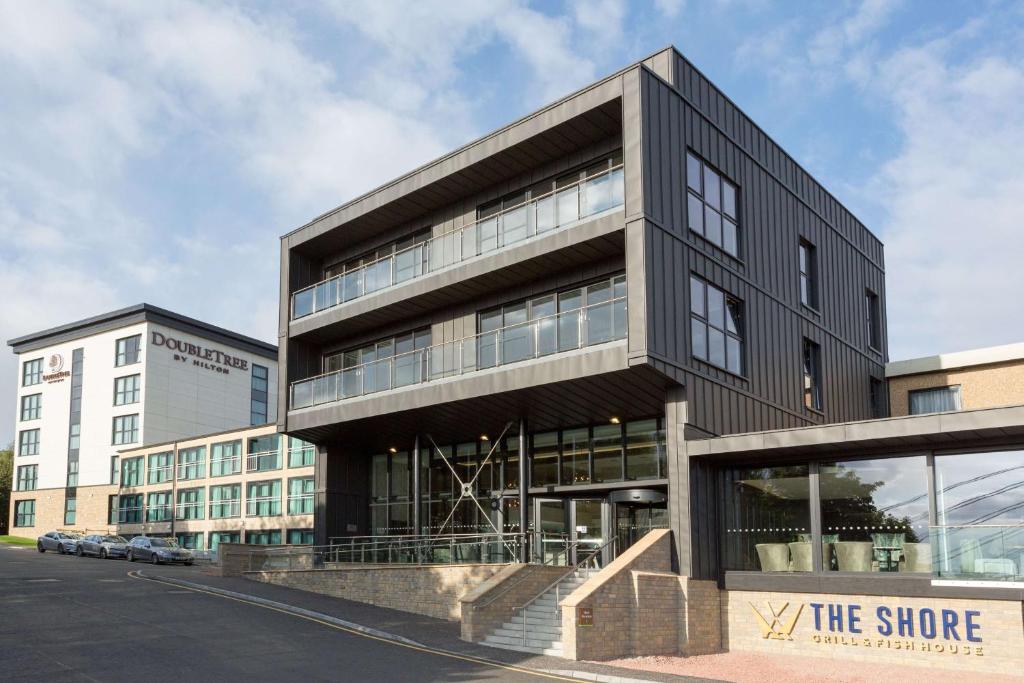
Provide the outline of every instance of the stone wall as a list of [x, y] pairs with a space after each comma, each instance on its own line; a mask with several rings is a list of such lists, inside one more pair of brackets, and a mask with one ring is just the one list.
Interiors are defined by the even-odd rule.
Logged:
[[561, 577], [567, 571], [567, 567], [512, 564], [497, 573], [461, 598], [461, 639], [471, 642], [480, 642], [494, 630], [511, 619], [516, 608], [528, 601]]
[[454, 621], [461, 619], [461, 598], [505, 568], [506, 564], [474, 564], [435, 566], [365, 565], [313, 570], [278, 570], [246, 572], [242, 575], [250, 579], [413, 613]]
[[[723, 591], [722, 612], [726, 628], [725, 639], [729, 650], [755, 651], [776, 655], [794, 654], [876, 662], [888, 662], [976, 672], [1018, 672], [1024, 669], [1024, 624], [1021, 601], [936, 598], [908, 598], [880, 596]], [[900, 633], [899, 616], [907, 618]]]
[[[118, 486], [101, 485], [99, 486], [77, 487], [76, 523], [72, 524], [64, 524], [65, 488], [45, 489], [38, 489], [30, 491], [12, 491], [10, 507], [10, 517], [9, 534], [30, 539], [57, 529], [75, 530], [85, 533], [105, 533], [114, 531], [116, 527], [108, 523], [108, 500], [110, 495], [117, 495]], [[35, 525], [30, 527], [14, 527], [15, 502], [23, 500], [35, 500]]]
[[565, 658], [599, 660], [630, 656], [680, 654], [703, 654], [722, 650], [717, 585], [713, 582], [692, 580], [671, 572], [671, 531], [664, 529], [652, 531], [562, 601], [562, 635]]
[[969, 410], [1024, 404], [1024, 363], [1017, 361], [945, 370], [890, 378], [888, 382], [889, 387], [891, 416], [901, 416], [909, 414], [909, 391], [957, 385], [961, 386], [962, 409]]

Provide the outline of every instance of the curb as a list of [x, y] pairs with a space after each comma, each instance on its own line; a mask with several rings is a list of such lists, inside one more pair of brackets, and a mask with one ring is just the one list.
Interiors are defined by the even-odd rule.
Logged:
[[140, 569], [135, 572], [140, 578], [161, 583], [199, 590], [254, 603], [290, 613], [323, 621], [377, 638], [457, 657], [474, 659], [481, 662], [554, 676], [578, 680], [593, 681], [597, 683], [657, 683], [649, 679], [630, 678], [584, 671], [533, 668], [489, 659], [475, 655], [469, 655], [426, 645], [404, 637], [334, 617], [330, 615], [259, 597], [171, 577], [145, 575]]
[[298, 615], [313, 618], [381, 639], [396, 642], [421, 648], [428, 648], [423, 644], [407, 638], [338, 618], [326, 614], [255, 596], [171, 577], [146, 575], [140, 570], [136, 573], [142, 578], [163, 583], [201, 590], [233, 598], [244, 600]]

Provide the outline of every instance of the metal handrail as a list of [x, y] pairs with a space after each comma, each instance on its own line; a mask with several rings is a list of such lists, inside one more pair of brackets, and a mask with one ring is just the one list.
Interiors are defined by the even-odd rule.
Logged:
[[[524, 208], [572, 191], [577, 191], [586, 184], [593, 183], [622, 172], [624, 165], [620, 164], [602, 172], [529, 199], [491, 215], [477, 220], [403, 249], [362, 264], [351, 271], [330, 277], [292, 292], [290, 303], [290, 320], [296, 320], [345, 303], [342, 301], [317, 309], [315, 290], [333, 280], [339, 281], [353, 273], [360, 273], [364, 286], [360, 287], [361, 293], [347, 300], [349, 301], [421, 276], [478, 255], [475, 251], [471, 256], [463, 257], [435, 268], [430, 268], [429, 255], [425, 271], [396, 283], [394, 275], [394, 264], [399, 256], [426, 248], [429, 254], [432, 244], [456, 240], [462, 245], [464, 233], [490, 221], [495, 221], [514, 212]], [[365, 278], [368, 271], [388, 260], [392, 261], [387, 285], [369, 291], [365, 290]], [[591, 214], [582, 214], [577, 204], [577, 218], [561, 224], [557, 223], [543, 231], [538, 230], [535, 235], [565, 227], [576, 221], [593, 216], [608, 210], [622, 206], [620, 202]], [[296, 300], [298, 296], [313, 290], [313, 309], [308, 313], [296, 315]], [[497, 251], [501, 247], [497, 247], [490, 251]]]
[[[502, 588], [502, 590], [496, 591], [485, 600], [473, 605], [473, 609], [483, 608], [488, 606], [500, 597], [522, 583], [533, 572], [528, 570], [546, 566], [555, 560], [553, 556], [550, 560], [546, 560], [538, 564], [532, 563], [527, 565], [527, 569], [517, 581], [513, 582], [507, 582]], [[578, 545], [579, 541], [566, 542], [566, 557], [570, 556], [568, 551]]]
[[[290, 384], [289, 403], [290, 408], [303, 408], [406, 386], [410, 386], [479, 370], [501, 367], [506, 364], [583, 348], [624, 338], [626, 332], [616, 333], [615, 305], [622, 304], [623, 323], [628, 316], [626, 295], [515, 324], [392, 356], [294, 381]], [[507, 362], [503, 360], [507, 334], [523, 330], [529, 335], [530, 353]], [[611, 317], [608, 338], [592, 341], [586, 333], [593, 310], [607, 309]], [[562, 348], [558, 339], [560, 322], [576, 317], [576, 342], [572, 347]], [[366, 391], [365, 376], [386, 365], [388, 369], [387, 386]], [[547, 322], [556, 335], [555, 348], [545, 354], [540, 352], [540, 329]], [[412, 381], [397, 385], [393, 378], [400, 362], [407, 359], [411, 361], [408, 366], [413, 375]], [[315, 382], [335, 378], [333, 395], [317, 401]], [[296, 406], [295, 392], [297, 385], [309, 385], [309, 402]], [[359, 378], [359, 389], [348, 396], [343, 395], [346, 376]], [[440, 351], [441, 366], [446, 366], [446, 354], [456, 360], [451, 367], [436, 368], [433, 361]], [[470, 363], [466, 363], [466, 346], [471, 348], [473, 357]], [[493, 358], [481, 360], [481, 349]]]
[[522, 610], [523, 622], [523, 642], [525, 647], [527, 639], [527, 610], [529, 606], [538, 600], [546, 593], [554, 587], [556, 591], [555, 600], [556, 612], [559, 608], [559, 604], [558, 586], [566, 577], [574, 573], [581, 567], [592, 559], [599, 553], [603, 552], [609, 545], [614, 546], [617, 540], [615, 535], [611, 539], [587, 555], [584, 559], [579, 561], [552, 583], [547, 586], [527, 602], [521, 606], [513, 609], [513, 614], [518, 610]]

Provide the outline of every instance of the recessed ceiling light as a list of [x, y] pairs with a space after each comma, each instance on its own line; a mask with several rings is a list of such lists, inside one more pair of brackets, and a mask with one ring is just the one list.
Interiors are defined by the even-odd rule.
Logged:
[[620, 420], [618, 417], [612, 416], [610, 419], [610, 423], [613, 424], [620, 424]]
[[489, 438], [487, 434], [483, 434], [480, 436], [480, 440], [483, 441], [488, 441], [489, 439]]
[[389, 447], [388, 451], [393, 454], [396, 453], [397, 453], [397, 449], [394, 447]]

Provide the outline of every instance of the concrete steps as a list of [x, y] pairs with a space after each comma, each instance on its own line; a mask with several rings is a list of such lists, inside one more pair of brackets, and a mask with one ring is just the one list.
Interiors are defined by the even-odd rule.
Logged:
[[[498, 648], [536, 654], [561, 657], [563, 653], [561, 638], [562, 633], [560, 609], [558, 602], [568, 596], [586, 581], [594, 570], [580, 570], [568, 576], [529, 605], [526, 610], [517, 610], [510, 620], [495, 630], [483, 640], [482, 644]], [[524, 619], [526, 631], [524, 640]]]

